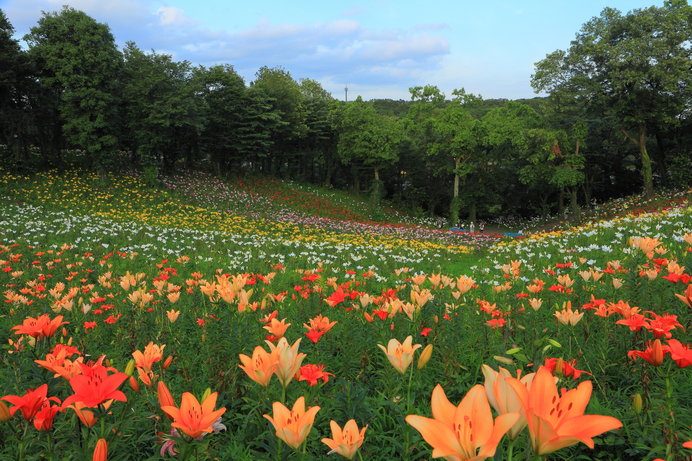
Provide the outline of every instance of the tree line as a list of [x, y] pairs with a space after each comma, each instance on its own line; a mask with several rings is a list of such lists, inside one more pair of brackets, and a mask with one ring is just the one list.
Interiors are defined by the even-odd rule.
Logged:
[[104, 172], [126, 164], [162, 175], [183, 168], [205, 168], [222, 175], [260, 173], [369, 193], [375, 210], [383, 197], [426, 213], [446, 215], [454, 224], [460, 219], [516, 214], [544, 214], [571, 209], [575, 215], [580, 204], [642, 190], [650, 196], [655, 186], [686, 186], [692, 184], [692, 10], [685, 0], [667, 0], [663, 6], [634, 10], [625, 15], [610, 7], [582, 26], [568, 49], [554, 51], [536, 64], [531, 86], [549, 96], [525, 100], [484, 99], [459, 88], [447, 96], [434, 84], [410, 88], [410, 100], [341, 101], [333, 98], [317, 81], [307, 78], [296, 80], [283, 68], [260, 67], [252, 82], [246, 83], [230, 65], [196, 66], [153, 51], [143, 51], [132, 41], [119, 50], [108, 26], [71, 7], [44, 14], [24, 38], [26, 50], [13, 38], [14, 28], [0, 9], [0, 152], [3, 167], [23, 171], [79, 165]]

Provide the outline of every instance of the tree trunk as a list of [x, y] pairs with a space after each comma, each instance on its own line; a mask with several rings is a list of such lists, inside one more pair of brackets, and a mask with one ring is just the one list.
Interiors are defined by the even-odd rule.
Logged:
[[353, 184], [354, 192], [356, 196], [360, 196], [360, 177], [356, 167], [354, 166], [350, 169], [352, 170], [353, 180]]
[[558, 204], [558, 215], [562, 216], [564, 212], [564, 188], [561, 188], [559, 193]]
[[625, 136], [639, 148], [642, 166], [641, 172], [643, 183], [643, 189], [646, 197], [651, 198], [654, 192], [653, 185], [652, 165], [650, 156], [646, 146], [646, 127], [644, 124], [640, 124], [638, 129], [639, 133], [639, 138], [632, 137], [629, 132], [623, 128], [622, 131]]
[[458, 198], [459, 194], [459, 190], [460, 178], [458, 172], [457, 173], [461, 160], [460, 158], [456, 158], [455, 161], [454, 181], [453, 198]]
[[661, 178], [664, 186], [668, 186], [670, 183], [670, 176], [668, 171], [668, 167], [667, 156], [666, 154], [668, 149], [664, 146], [666, 142], [664, 137], [658, 129], [655, 135], [658, 148], [655, 152], [657, 152], [656, 159], [656, 164]]
[[477, 206], [474, 200], [470, 205], [469, 213], [470, 215], [470, 221], [475, 223], [477, 220]]
[[580, 219], [580, 211], [577, 194], [578, 192], [578, 186], [576, 185], [570, 188], [570, 195], [571, 199], [570, 203], [571, 215], [572, 222], [577, 223]]
[[379, 209], [379, 204], [381, 195], [381, 191], [382, 183], [380, 180], [379, 171], [379, 167], [374, 167], [374, 177], [371, 194], [371, 206], [375, 209]]

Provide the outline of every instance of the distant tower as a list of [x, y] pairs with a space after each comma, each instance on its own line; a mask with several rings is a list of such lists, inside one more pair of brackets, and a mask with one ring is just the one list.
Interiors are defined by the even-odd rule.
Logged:
[[348, 102], [348, 86], [346, 85], [344, 89], [345, 93], [345, 102]]

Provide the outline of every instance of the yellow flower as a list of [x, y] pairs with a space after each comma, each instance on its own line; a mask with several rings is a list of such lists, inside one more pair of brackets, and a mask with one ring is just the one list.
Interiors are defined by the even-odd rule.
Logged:
[[320, 410], [320, 406], [315, 406], [309, 407], [306, 412], [304, 396], [300, 396], [294, 404], [292, 409], [290, 410], [280, 402], [274, 402], [272, 408], [273, 417], [265, 414], [263, 416], [269, 420], [273, 425], [276, 431], [276, 436], [293, 448], [296, 449], [304, 442], [312, 427], [316, 413]]
[[412, 336], [410, 335], [405, 339], [404, 343], [401, 343], [397, 340], [393, 338], [389, 341], [387, 348], [379, 344], [378, 345], [384, 352], [393, 367], [403, 375], [413, 360], [415, 350], [422, 347], [420, 344], [412, 345]]
[[303, 353], [298, 353], [298, 349], [300, 344], [300, 338], [291, 346], [283, 336], [275, 347], [270, 341], [266, 341], [270, 347], [272, 353], [275, 357], [277, 361], [277, 367], [275, 372], [283, 387], [286, 387], [298, 372], [303, 360], [307, 355]]
[[364, 434], [368, 426], [359, 429], [354, 419], [351, 419], [345, 424], [343, 429], [333, 420], [330, 421], [330, 426], [332, 433], [332, 439], [324, 438], [320, 441], [328, 445], [331, 450], [328, 454], [337, 453], [349, 460], [353, 458], [364, 441]]

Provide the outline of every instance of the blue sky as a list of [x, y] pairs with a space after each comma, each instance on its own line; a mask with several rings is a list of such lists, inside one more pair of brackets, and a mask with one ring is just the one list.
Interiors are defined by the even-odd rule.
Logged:
[[454, 88], [462, 88], [487, 98], [526, 98], [535, 96], [529, 82], [535, 63], [556, 49], [566, 49], [581, 25], [609, 6], [627, 12], [633, 9], [662, 5], [664, 0], [476, 0], [434, 0], [430, 1], [390, 0], [351, 1], [333, 0], [251, 0], [0, 0], [0, 6], [21, 37], [36, 25], [42, 11], [58, 11], [64, 3], [85, 12], [100, 22], [108, 24], [119, 45], [132, 40], [142, 49], [171, 54], [175, 59], [203, 65], [231, 64], [249, 84], [260, 66], [283, 66], [295, 79], [310, 78], [318, 81], [337, 98], [344, 98], [344, 85], [349, 86], [349, 97], [409, 99], [408, 87], [430, 84], [436, 85], [449, 95]]

